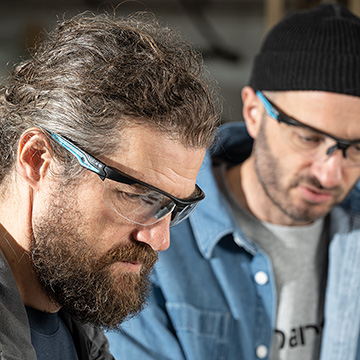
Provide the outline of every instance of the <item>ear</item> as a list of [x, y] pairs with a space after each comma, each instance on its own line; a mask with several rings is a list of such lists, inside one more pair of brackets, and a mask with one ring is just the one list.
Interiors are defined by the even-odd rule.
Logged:
[[243, 104], [243, 117], [245, 121], [247, 129], [251, 137], [254, 139], [257, 137], [261, 124], [263, 116], [263, 107], [254, 90], [251, 87], [247, 86], [242, 89], [241, 93]]
[[52, 159], [52, 151], [48, 140], [43, 132], [39, 129], [34, 128], [28, 130], [24, 133], [20, 137], [17, 155], [17, 170], [20, 175], [33, 189], [38, 188], [41, 180], [45, 177]]

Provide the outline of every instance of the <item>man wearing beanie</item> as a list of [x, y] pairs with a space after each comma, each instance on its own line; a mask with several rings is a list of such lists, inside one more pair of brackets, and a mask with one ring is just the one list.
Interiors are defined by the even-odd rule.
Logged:
[[220, 130], [216, 146], [210, 150], [199, 173], [198, 182], [206, 193], [206, 198], [189, 218], [171, 232], [171, 248], [160, 255], [153, 279], [154, 287], [150, 304], [139, 317], [123, 324], [121, 334], [109, 333], [110, 348], [116, 359], [227, 360], [276, 359], [287, 360], [360, 360], [360, 239], [359, 190], [355, 187], [360, 175], [360, 20], [340, 4], [327, 4], [308, 10], [290, 14], [269, 32], [255, 61], [249, 84], [242, 91], [244, 123], [227, 123]]

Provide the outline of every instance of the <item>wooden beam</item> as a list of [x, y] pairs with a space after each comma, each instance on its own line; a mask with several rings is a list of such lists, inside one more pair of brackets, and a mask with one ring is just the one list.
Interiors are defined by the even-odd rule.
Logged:
[[360, 17], [360, 0], [349, 0], [348, 7], [353, 13], [359, 17]]
[[[285, 14], [285, 0], [265, 0], [265, 20], [266, 30], [267, 30], [277, 23]], [[360, 0], [353, 0], [355, 2]]]

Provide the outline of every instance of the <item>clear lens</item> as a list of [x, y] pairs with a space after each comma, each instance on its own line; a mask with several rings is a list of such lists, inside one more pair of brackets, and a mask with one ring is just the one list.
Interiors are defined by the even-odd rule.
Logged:
[[268, 116], [278, 121], [281, 133], [285, 142], [287, 142], [292, 148], [318, 160], [324, 160], [338, 150], [343, 151], [343, 165], [349, 167], [355, 167], [360, 166], [360, 142], [351, 144], [351, 142], [338, 139], [327, 134], [307, 126], [296, 120], [288, 117], [279, 110], [259, 91], [255, 93], [264, 106]]
[[112, 181], [113, 180], [105, 179], [104, 182], [102, 197], [104, 202], [114, 210], [121, 216], [128, 220], [141, 225], [151, 225], [159, 221], [169, 214], [174, 210], [175, 206], [171, 198], [140, 185], [129, 185]]
[[360, 144], [354, 144], [350, 146], [349, 146], [347, 150], [347, 156], [350, 162], [354, 163], [354, 166], [359, 166], [360, 164]]
[[[326, 153], [326, 146], [323, 147], [324, 143], [328, 144], [327, 137], [319, 133], [313, 131], [305, 127], [295, 126], [284, 123], [279, 123], [280, 127], [283, 138], [290, 146], [296, 150], [304, 151], [306, 152], [315, 154], [319, 152], [324, 148], [323, 153]], [[332, 139], [329, 144], [334, 143]]]
[[138, 184], [134, 185], [129, 185], [112, 181], [113, 180], [105, 179], [104, 182], [102, 196], [103, 201], [122, 217], [132, 222], [145, 226], [154, 224], [162, 219], [172, 213], [170, 226], [175, 226], [185, 219], [194, 211], [198, 204], [197, 202], [182, 206], [177, 204], [169, 197], [158, 192]]
[[[103, 201], [117, 213], [122, 217], [128, 220], [141, 225], [151, 225], [159, 221], [171, 213], [172, 217], [171, 226], [177, 224], [191, 214], [196, 207], [199, 201], [205, 196], [201, 189], [197, 186], [198, 194], [194, 199], [189, 201], [177, 199], [169, 194], [164, 193], [163, 191], [123, 173], [116, 169], [106, 165], [91, 155], [82, 150], [70, 141], [61, 136], [44, 129], [59, 144], [76, 157], [81, 166], [99, 175], [104, 182], [102, 197]], [[130, 183], [135, 185], [128, 185]]]
[[[302, 152], [307, 155], [320, 160], [324, 160], [328, 157], [327, 153], [328, 149], [337, 144], [336, 141], [330, 137], [312, 130], [305, 127], [289, 125], [283, 122], [279, 123], [281, 133], [284, 140], [291, 147], [295, 150]], [[350, 167], [355, 167], [360, 165], [360, 144], [352, 144], [346, 150], [346, 157], [343, 158], [343, 165]]]
[[181, 209], [177, 208], [173, 211], [171, 220], [170, 225], [172, 227], [176, 225], [177, 225], [188, 217], [196, 208], [199, 203], [200, 202], [196, 202], [196, 203], [191, 204]]

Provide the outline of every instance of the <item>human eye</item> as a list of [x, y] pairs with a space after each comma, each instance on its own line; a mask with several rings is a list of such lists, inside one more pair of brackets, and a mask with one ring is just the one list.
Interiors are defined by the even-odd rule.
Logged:
[[300, 128], [296, 129], [293, 129], [292, 133], [292, 140], [294, 144], [302, 148], [307, 149], [311, 149], [315, 148], [322, 143], [325, 139], [323, 135], [311, 130], [304, 128]]
[[316, 136], [311, 136], [299, 134], [299, 139], [305, 143], [312, 144], [317, 144], [321, 142], [322, 141], [322, 137], [320, 136], [314, 135]]
[[141, 198], [142, 196], [141, 194], [129, 193], [123, 192], [122, 196], [123, 195], [125, 197], [129, 198], [131, 200], [137, 200]]
[[133, 203], [138, 202], [136, 203], [140, 203], [145, 206], [151, 206], [163, 202], [163, 196], [159, 193], [152, 191], [141, 191], [137, 189], [132, 189], [131, 191], [127, 190], [119, 190], [117, 191], [117, 195], [118, 199], [124, 202]]
[[116, 190], [115, 193], [116, 198], [121, 201], [133, 202], [137, 201], [141, 198], [142, 194], [132, 192], [121, 190]]
[[348, 157], [354, 160], [359, 161], [360, 159], [360, 143], [354, 143], [356, 144], [352, 144], [347, 150]]
[[351, 147], [351, 149], [355, 152], [360, 154], [360, 143], [355, 143], [357, 144], [353, 144]]

